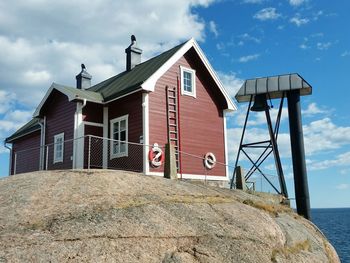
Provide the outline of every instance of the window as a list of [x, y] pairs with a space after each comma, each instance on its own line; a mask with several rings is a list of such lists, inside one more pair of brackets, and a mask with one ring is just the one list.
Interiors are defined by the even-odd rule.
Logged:
[[111, 140], [112, 138], [110, 145], [110, 159], [119, 157], [128, 156], [128, 143], [127, 145], [128, 139], [128, 115], [126, 115], [110, 120], [110, 132]]
[[64, 133], [61, 133], [54, 136], [54, 156], [53, 163], [63, 162], [64, 148]]
[[195, 77], [195, 70], [182, 67], [180, 67], [181, 71], [181, 93], [182, 95], [186, 95], [196, 97], [196, 92]]

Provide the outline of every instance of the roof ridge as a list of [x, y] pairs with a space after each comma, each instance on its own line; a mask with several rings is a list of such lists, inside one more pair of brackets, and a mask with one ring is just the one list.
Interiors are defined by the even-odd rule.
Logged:
[[129, 71], [126, 70], [103, 81], [94, 85], [87, 90], [89, 91], [98, 92], [101, 94], [105, 101], [113, 100], [115, 98], [126, 94], [131, 92], [135, 90], [145, 81], [167, 61], [183, 46], [191, 40], [188, 40], [184, 42], [179, 44], [174, 47], [163, 52], [137, 65]]

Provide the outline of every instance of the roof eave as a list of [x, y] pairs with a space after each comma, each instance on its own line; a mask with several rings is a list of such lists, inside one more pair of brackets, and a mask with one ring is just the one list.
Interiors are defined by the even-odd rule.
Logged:
[[33, 118], [36, 118], [40, 116], [40, 113], [42, 108], [46, 101], [54, 90], [56, 90], [67, 96], [68, 100], [68, 101], [79, 100], [84, 100], [89, 101], [95, 103], [103, 103], [103, 99], [101, 95], [101, 100], [97, 100], [92, 98], [86, 97], [85, 98], [81, 97], [78, 95], [68, 91], [67, 89], [55, 83], [52, 83], [49, 89], [46, 93], [44, 97], [41, 101], [40, 103], [33, 114]]
[[39, 127], [37, 127], [34, 129], [30, 129], [26, 132], [22, 134], [20, 134], [16, 136], [11, 136], [5, 139], [5, 143], [11, 143], [15, 140], [30, 134], [41, 129], [40, 125]]

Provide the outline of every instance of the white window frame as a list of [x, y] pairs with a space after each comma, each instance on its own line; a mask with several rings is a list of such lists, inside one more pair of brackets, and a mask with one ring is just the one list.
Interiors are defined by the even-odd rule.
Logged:
[[[62, 133], [54, 135], [54, 155], [53, 162], [54, 164], [57, 163], [63, 162], [64, 156], [64, 132], [62, 132]], [[62, 147], [62, 152], [61, 156], [58, 156], [57, 148], [60, 144]], [[59, 143], [56, 142], [60, 139], [61, 139], [61, 142]]]
[[[195, 98], [196, 98], [196, 71], [193, 69], [188, 68], [181, 66], [180, 65], [181, 77], [181, 94], [184, 95], [191, 96]], [[192, 76], [191, 82], [192, 86], [192, 92], [191, 92], [184, 90], [184, 72], [190, 73]]]
[[[110, 159], [112, 159], [122, 157], [127, 157], [128, 155], [128, 115], [124, 115], [110, 120]], [[113, 128], [115, 123], [119, 123], [124, 120], [126, 121], [126, 135], [125, 139], [126, 147], [125, 152], [123, 152], [113, 153], [113, 144], [114, 140], [113, 138], [114, 132]], [[119, 137], [120, 139], [120, 136]]]

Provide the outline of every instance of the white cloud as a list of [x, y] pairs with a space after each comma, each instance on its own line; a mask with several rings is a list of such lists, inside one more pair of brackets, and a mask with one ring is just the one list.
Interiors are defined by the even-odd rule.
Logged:
[[350, 173], [350, 168], [346, 169], [342, 169], [340, 170], [340, 174], [345, 175], [349, 175]]
[[321, 10], [319, 11], [318, 12], [313, 14], [313, 20], [316, 21], [318, 20], [320, 16], [324, 15], [324, 12]]
[[29, 70], [25, 72], [24, 73], [21, 79], [22, 80], [24, 84], [44, 84], [48, 82], [51, 78], [51, 74], [47, 71], [46, 70], [42, 70], [38, 71]]
[[304, 49], [308, 49], [311, 47], [307, 45], [308, 44], [303, 43], [299, 45], [300, 48], [306, 50]]
[[311, 162], [309, 166], [310, 170], [322, 170], [331, 168], [336, 167], [350, 167], [350, 152], [346, 152], [338, 155], [333, 159], [324, 160], [320, 161], [315, 161]]
[[246, 42], [250, 41], [251, 42], [257, 43], [257, 44], [261, 42], [262, 41], [258, 38], [250, 35], [251, 34], [245, 33], [237, 37], [240, 39], [240, 40], [238, 44], [239, 46], [243, 46], [245, 43]]
[[318, 42], [317, 45], [317, 49], [322, 50], [326, 50], [330, 48], [332, 44], [331, 42], [327, 42], [321, 43], [323, 42]]
[[338, 149], [346, 145], [350, 145], [350, 127], [336, 126], [329, 117], [317, 120], [303, 126], [304, 134], [305, 148], [307, 155]]
[[307, 1], [305, 0], [289, 0], [289, 4], [296, 7], [301, 5]]
[[244, 80], [238, 77], [236, 73], [232, 73], [228, 74], [220, 72], [218, 72], [219, 77], [222, 82], [223, 85], [228, 92], [232, 99], [234, 97], [239, 89], [240, 89], [244, 82]]
[[324, 35], [324, 33], [320, 32], [319, 33], [315, 33], [311, 35], [311, 37], [316, 38], [322, 38]]
[[241, 63], [245, 63], [253, 60], [257, 60], [260, 56], [260, 54], [253, 54], [251, 55], [243, 56], [239, 58], [239, 62]]
[[336, 189], [341, 190], [346, 190], [350, 188], [350, 185], [348, 184], [343, 184], [345, 183], [341, 184], [340, 184], [336, 186]]
[[13, 93], [11, 93], [9, 92], [4, 90], [0, 90], [0, 114], [3, 114], [7, 112], [13, 105], [14, 100], [16, 97], [17, 96]]
[[298, 27], [299, 27], [308, 23], [309, 21], [309, 19], [307, 18], [302, 18], [301, 19], [300, 14], [296, 14], [296, 16], [292, 17], [289, 21], [294, 24]]
[[[27, 110], [23, 109], [16, 109], [19, 103], [15, 95], [15, 94], [6, 91], [0, 90], [0, 141], [4, 140], [7, 137], [17, 129], [23, 125], [31, 119], [33, 110], [31, 109]], [[0, 153], [5, 151], [1, 142], [0, 149]]]
[[341, 57], [343, 57], [350, 56], [350, 51], [344, 51], [341, 55]]
[[274, 20], [279, 18], [280, 16], [281, 18], [281, 14], [277, 13], [276, 8], [270, 7], [262, 9], [256, 13], [253, 17], [256, 19], [263, 21], [270, 20]]
[[323, 114], [327, 112], [328, 111], [323, 110], [318, 107], [316, 103], [310, 103], [307, 108], [306, 110], [302, 110], [302, 114], [308, 116], [313, 116], [319, 114]]
[[216, 23], [214, 21], [210, 21], [209, 24], [209, 28], [210, 32], [212, 32], [216, 38], [217, 36], [218, 38], [219, 33], [218, 32]]
[[266, 0], [243, 0], [243, 3], [250, 4], [260, 4], [264, 2]]
[[65, 0], [52, 2], [47, 0], [40, 1], [20, 1], [2, 4], [0, 10], [0, 51], [7, 56], [0, 56], [0, 88], [21, 95], [17, 97], [22, 102], [32, 107], [38, 104], [52, 82], [75, 86], [75, 76], [80, 70], [80, 64], [85, 63], [89, 72], [93, 77], [93, 84], [118, 73], [125, 69], [125, 55], [124, 50], [130, 43], [130, 35], [135, 33], [139, 45], [143, 50], [142, 58], [144, 60], [192, 37], [203, 42], [205, 38], [205, 21], [193, 12], [193, 7], [208, 7], [214, 0], [197, 0], [161, 1], [147, 0], [136, 3], [131, 1], [113, 0], [90, 0], [88, 6], [84, 0], [71, 1]]

